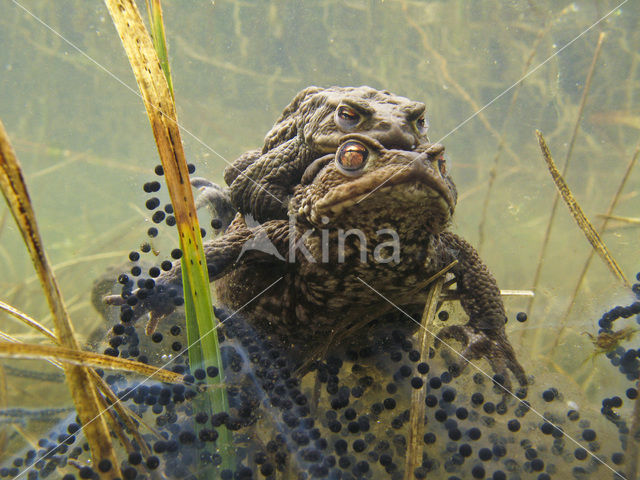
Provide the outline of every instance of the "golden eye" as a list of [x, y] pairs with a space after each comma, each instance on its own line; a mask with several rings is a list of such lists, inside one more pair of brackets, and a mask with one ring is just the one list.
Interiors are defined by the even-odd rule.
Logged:
[[337, 111], [337, 117], [349, 126], [352, 126], [358, 123], [360, 119], [360, 115], [354, 109], [350, 107], [345, 105], [341, 105]]
[[369, 152], [365, 145], [357, 141], [348, 141], [339, 148], [336, 154], [336, 160], [339, 166], [344, 170], [348, 172], [353, 172], [363, 168], [369, 155]]

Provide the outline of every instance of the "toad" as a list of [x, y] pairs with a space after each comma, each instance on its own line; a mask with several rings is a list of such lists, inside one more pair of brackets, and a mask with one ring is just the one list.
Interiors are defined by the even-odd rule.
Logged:
[[321, 88], [312, 86], [303, 90], [296, 95], [266, 136], [262, 150], [254, 150], [247, 152], [225, 169], [224, 178], [230, 189], [231, 202], [240, 213], [250, 214], [258, 221], [286, 218], [289, 199], [307, 167], [320, 156], [334, 154], [340, 138], [349, 133], [363, 133], [376, 140], [386, 148], [406, 150], [413, 150], [420, 144], [427, 141], [427, 123], [425, 117], [425, 105], [385, 91], [379, 91], [367, 86]]
[[[269, 335], [279, 337], [287, 347], [303, 353], [341, 337], [346, 332], [357, 333], [358, 328], [390, 311], [403, 313], [392, 320], [415, 330], [425, 303], [426, 294], [417, 292], [416, 287], [453, 262], [457, 261], [451, 271], [454, 275], [461, 304], [469, 318], [467, 324], [446, 326], [437, 334], [440, 339], [453, 338], [463, 343], [463, 359], [486, 358], [509, 386], [509, 369], [523, 386], [526, 382], [526, 376], [505, 333], [506, 315], [496, 281], [471, 245], [447, 229], [456, 204], [456, 189], [448, 174], [442, 145], [423, 143], [416, 150], [388, 149], [370, 135], [351, 134], [341, 137], [336, 152], [328, 159], [321, 157], [307, 167], [288, 205], [288, 219], [272, 219], [257, 225], [239, 213], [223, 235], [204, 245], [210, 279], [214, 281], [219, 301], [247, 317], [252, 324]], [[149, 309], [157, 316], [173, 310], [171, 299], [158, 293], [158, 287], [180, 286], [180, 265], [177, 261], [171, 270], [157, 278], [155, 291], [144, 293], [136, 313]]]

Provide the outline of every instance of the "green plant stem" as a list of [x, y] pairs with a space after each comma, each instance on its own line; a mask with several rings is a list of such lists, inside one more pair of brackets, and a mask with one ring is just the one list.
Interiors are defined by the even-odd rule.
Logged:
[[171, 71], [168, 56], [168, 51], [166, 43], [162, 10], [160, 0], [146, 0], [147, 8], [150, 21], [151, 34], [154, 47], [160, 61], [160, 64], [166, 79], [170, 93], [172, 98], [174, 98], [174, 92], [171, 75]]

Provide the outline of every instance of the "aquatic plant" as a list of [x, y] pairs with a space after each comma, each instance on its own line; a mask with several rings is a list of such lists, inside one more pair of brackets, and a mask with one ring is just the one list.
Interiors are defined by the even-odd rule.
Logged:
[[[200, 369], [216, 368], [220, 371], [212, 384], [220, 385], [224, 378], [215, 322], [213, 314], [206, 259], [204, 254], [200, 229], [189, 178], [189, 168], [186, 161], [176, 114], [167, 55], [160, 2], [156, 1], [148, 8], [155, 38], [153, 42], [144, 25], [134, 2], [108, 2], [107, 5], [117, 28], [135, 74], [150, 121], [162, 163], [158, 172], [164, 176], [171, 199], [171, 208], [179, 235], [186, 324], [190, 365], [193, 370]], [[211, 415], [215, 411], [227, 411], [227, 401], [224, 389], [211, 387], [199, 401], [199, 410]], [[231, 455], [230, 442], [224, 433], [219, 443], [226, 455]], [[147, 334], [153, 334], [160, 319], [151, 315], [147, 328]], [[121, 315], [123, 320], [132, 320], [133, 312], [131, 307], [123, 309]], [[142, 289], [146, 296], [154, 288]], [[142, 301], [140, 292], [133, 297]]]
[[[266, 5], [220, 1], [204, 23], [202, 10], [172, 9], [168, 18], [184, 18], [186, 25], [170, 40], [180, 62], [175, 71], [182, 117], [199, 136], [211, 135], [220, 151], [238, 152], [255, 145], [291, 93], [306, 84], [370, 84], [427, 100], [435, 140], [546, 58], [617, 4], [576, 2], [569, 5], [492, 2], [384, 2], [380, 4], [317, 2], [302, 13], [289, 2]], [[223, 415], [206, 424], [206, 439], [231, 428], [239, 449], [254, 449], [227, 469], [248, 475], [247, 469], [273, 471], [282, 477], [298, 470], [339, 470], [343, 476], [399, 475], [404, 468], [401, 437], [410, 435], [401, 403], [420, 390], [408, 385], [418, 376], [428, 386], [427, 425], [427, 461], [417, 475], [472, 477], [476, 475], [530, 478], [568, 476], [601, 478], [615, 475], [582, 450], [530, 412], [521, 417], [515, 402], [504, 411], [492, 380], [455, 385], [455, 399], [447, 389], [470, 376], [444, 383], [446, 366], [439, 349], [432, 360], [417, 362], [398, 332], [378, 335], [391, 347], [340, 352], [314, 366], [316, 372], [303, 377], [299, 386], [278, 377], [272, 395], [245, 386], [256, 375], [275, 376], [291, 366], [256, 367], [251, 357], [272, 360], [269, 345], [234, 316], [222, 346], [239, 387], [232, 399], [231, 423]], [[600, 25], [606, 32], [585, 109], [577, 115], [599, 32], [587, 35], [517, 86], [509, 116], [505, 108], [489, 109], [446, 140], [462, 195], [458, 217], [459, 227], [473, 235], [479, 221], [488, 179], [495, 178], [484, 224], [484, 252], [504, 285], [528, 289], [548, 213], [547, 199], [556, 193], [543, 167], [532, 132], [536, 127], [544, 131], [552, 151], [562, 158], [568, 144], [574, 144], [574, 163], [564, 177], [588, 214], [604, 212], [634, 151], [636, 139], [638, 37], [633, 10], [626, 5]], [[137, 228], [145, 215], [127, 205], [144, 203], [136, 197], [153, 167], [139, 160], [153, 158], [136, 126], [145, 124], [126, 98], [100, 82], [100, 73], [72, 51], [64, 55], [59, 39], [47, 36], [18, 14], [0, 21], [21, 47], [4, 50], [33, 56], [37, 69], [19, 78], [30, 95], [16, 95], [16, 108], [3, 113], [25, 165], [41, 220], [48, 221], [54, 264], [72, 259], [55, 270], [72, 294], [67, 298], [80, 332], [93, 330], [97, 322], [87, 301], [87, 278], [97, 276], [108, 262], [124, 258], [150, 227], [161, 231], [158, 236], [145, 238], [138, 267], [157, 250], [171, 251], [163, 223]], [[636, 360], [634, 336], [591, 361], [592, 345], [583, 331], [601, 339], [633, 326], [632, 303], [600, 263], [594, 261], [578, 294], [573, 295], [583, 260], [593, 252], [560, 209], [542, 271], [535, 306], [524, 323], [513, 322], [513, 313], [526, 307], [518, 298], [510, 300], [510, 331], [523, 336], [520, 351], [536, 381], [527, 394], [527, 401], [547, 407], [542, 414], [582, 443], [595, 443], [607, 463], [633, 479], [633, 442], [617, 443], [621, 419], [632, 432], [638, 387], [627, 385]], [[182, 475], [175, 445], [188, 457], [192, 428], [187, 417], [196, 387], [144, 385], [133, 393], [139, 379], [104, 373], [104, 378], [148, 423], [171, 438], [150, 440], [152, 453], [124, 455], [126, 475], [149, 475], [154, 472]], [[174, 316], [149, 339], [138, 325], [100, 324], [94, 337], [104, 341], [95, 348], [138, 353], [155, 365], [174, 353], [173, 344], [187, 345], [182, 320]], [[638, 178], [632, 173], [606, 228], [598, 230], [626, 273], [637, 267], [636, 225], [613, 219], [634, 217]], [[0, 217], [7, 300], [47, 323], [27, 274], [22, 278], [20, 261], [6, 210]], [[0, 411], [8, 440], [5, 477], [21, 470], [36, 454], [14, 455], [28, 437], [45, 437], [45, 452], [59, 442], [48, 435], [78, 427], [75, 418], [37, 430], [41, 410], [14, 412], [33, 420], [26, 434], [15, 433], [8, 406]], [[64, 81], [101, 85], [106, 102], [75, 101], [53, 80], [46, 108], [36, 108], [44, 93], [27, 79], [38, 78], [50, 58], [71, 68]], [[28, 381], [29, 395], [8, 395], [10, 404], [50, 396], [60, 378], [15, 362], [3, 362], [7, 382], [17, 390]], [[120, 74], [127, 68], [113, 60], [122, 55], [98, 23], [72, 38]], [[85, 223], [90, 234], [59, 246], [69, 225], [55, 215], [53, 205], [83, 219], [78, 203], [88, 203]], [[88, 467], [56, 451], [56, 472], [90, 475]], [[257, 409], [246, 403], [246, 391], [263, 400], [295, 404], [293, 418], [269, 403]], [[40, 183], [59, 184], [62, 177], [76, 194], [68, 201], [60, 199]], [[68, 25], [53, 6], [35, 4], [56, 29]], [[123, 112], [109, 129], [94, 121], [93, 110], [108, 118], [111, 108]], [[92, 26], [97, 12], [78, 8], [72, 19], [80, 25]], [[206, 150], [190, 143], [199, 170], [209, 176]], [[306, 416], [295, 401], [312, 403], [317, 391], [318, 407]], [[559, 334], [556, 326], [567, 304], [574, 308]], [[369, 417], [369, 431], [350, 432], [364, 415]], [[488, 164], [498, 148], [503, 152], [493, 175]], [[389, 440], [370, 431], [385, 426], [395, 434]], [[2, 61], [18, 71], [20, 54]], [[622, 305], [603, 316], [602, 333], [594, 321], [615, 304]], [[298, 447], [299, 431], [308, 432], [309, 445]], [[113, 189], [106, 195], [97, 187], [113, 178]], [[405, 365], [413, 370], [409, 377], [392, 378]], [[279, 424], [274, 443], [260, 441]], [[87, 186], [99, 198], [78, 199]], [[208, 439], [212, 465], [221, 461]], [[453, 304], [445, 304], [451, 322], [457, 318]], [[469, 397], [481, 392], [484, 402], [476, 406]], [[220, 35], [211, 43], [203, 25]], [[241, 410], [255, 423], [241, 426]], [[68, 180], [78, 176], [84, 183], [81, 190]], [[393, 410], [385, 408], [387, 397], [396, 401]], [[443, 423], [434, 417], [441, 409], [447, 416]], [[580, 130], [574, 143], [572, 133], [580, 118]], [[436, 390], [430, 384], [436, 376], [443, 384]], [[501, 455], [500, 440], [507, 440], [505, 457]], [[65, 133], [62, 124], [75, 129], [73, 137]], [[459, 408], [467, 410], [467, 419], [457, 418]], [[577, 403], [580, 419], [568, 409]], [[519, 445], [526, 435], [536, 443]], [[72, 97], [84, 99], [80, 87]], [[252, 445], [243, 436], [261, 440]], [[46, 461], [39, 473], [51, 470]], [[615, 376], [612, 366], [625, 371]], [[396, 384], [392, 394], [386, 384]]]

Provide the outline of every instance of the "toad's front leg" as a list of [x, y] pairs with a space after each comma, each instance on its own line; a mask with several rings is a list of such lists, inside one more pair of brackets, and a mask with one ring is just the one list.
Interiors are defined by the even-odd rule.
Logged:
[[467, 242], [453, 233], [445, 232], [439, 236], [439, 243], [436, 247], [440, 261], [445, 264], [455, 260], [459, 261], [453, 270], [457, 284], [457, 289], [462, 307], [469, 316], [469, 321], [464, 325], [456, 325], [445, 327], [438, 333], [438, 337], [443, 340], [452, 338], [461, 342], [465, 347], [461, 354], [465, 364], [474, 359], [486, 357], [495, 372], [503, 377], [505, 388], [510, 389], [510, 384], [508, 370], [511, 370], [521, 385], [526, 385], [527, 381], [524, 369], [517, 360], [515, 352], [508, 339], [505, 330], [506, 316], [500, 292], [495, 279], [481, 260], [476, 250]]
[[[274, 220], [249, 228], [241, 216], [237, 216], [226, 233], [203, 245], [210, 282], [227, 275], [238, 261], [247, 262], [273, 262], [283, 258], [287, 251], [286, 236], [288, 232], [288, 222], [284, 220]], [[148, 313], [149, 319], [146, 329], [147, 334], [152, 334], [160, 321], [174, 311], [181, 302], [175, 302], [182, 290], [182, 267], [180, 261], [175, 261], [170, 270], [163, 273], [150, 283], [150, 288], [141, 287], [131, 292], [124, 292], [120, 295], [109, 295], [102, 300], [108, 305], [123, 306], [131, 311], [131, 315], [134, 319]]]
[[234, 177], [230, 174], [225, 176], [227, 182], [231, 181], [230, 186], [231, 198], [234, 206], [243, 214], [251, 214], [254, 219], [261, 222], [265, 222], [271, 219], [286, 219], [288, 212], [288, 204], [293, 187], [299, 183], [306, 166], [313, 160], [312, 153], [300, 137], [294, 137], [256, 158], [252, 152], [248, 152], [249, 160], [243, 171]]

